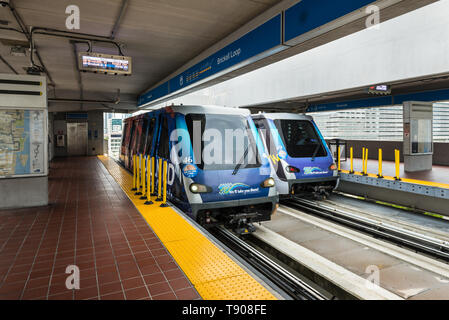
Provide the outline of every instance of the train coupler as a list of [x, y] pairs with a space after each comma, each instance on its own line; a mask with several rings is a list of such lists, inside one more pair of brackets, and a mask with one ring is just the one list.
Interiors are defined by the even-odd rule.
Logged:
[[256, 231], [256, 230], [255, 226], [251, 223], [245, 223], [240, 225], [239, 226], [239, 227], [233, 229], [234, 232], [240, 235], [250, 234]]
[[230, 216], [230, 220], [228, 222], [228, 226], [233, 229], [234, 232], [240, 235], [248, 234], [252, 233], [256, 231], [256, 229], [254, 225], [250, 222], [259, 220], [261, 216], [259, 213], [255, 212], [253, 213], [245, 213], [232, 215]]

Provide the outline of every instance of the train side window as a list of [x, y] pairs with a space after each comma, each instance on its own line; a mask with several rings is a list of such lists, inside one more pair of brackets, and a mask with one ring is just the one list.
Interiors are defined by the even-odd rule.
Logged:
[[169, 140], [168, 127], [167, 118], [163, 116], [162, 123], [160, 137], [159, 143], [158, 154], [157, 152], [158, 157], [168, 159], [169, 157]]
[[143, 119], [142, 124], [140, 135], [138, 152], [140, 153], [138, 154], [144, 154], [146, 142], [147, 136], [146, 137], [147, 133], [148, 121], [147, 119]]
[[126, 123], [124, 123], [123, 132], [122, 141], [121, 145], [122, 147], [126, 146], [126, 142], [128, 134], [128, 124]]
[[151, 150], [153, 138], [154, 136], [156, 119], [154, 118], [153, 118], [149, 120], [149, 124], [148, 133], [146, 141], [145, 151], [144, 151], [146, 155], [147, 155], [151, 154]]
[[133, 121], [132, 123], [131, 138], [131, 145], [130, 143], [131, 149], [133, 154], [136, 154], [136, 145], [138, 132], [137, 127], [137, 121]]

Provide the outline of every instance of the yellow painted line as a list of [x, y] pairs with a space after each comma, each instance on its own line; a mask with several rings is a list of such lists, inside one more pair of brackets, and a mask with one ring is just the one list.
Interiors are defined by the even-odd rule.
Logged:
[[[412, 179], [401, 178], [401, 181], [404, 182], [414, 184], [436, 187], [449, 189], [449, 184], [439, 183], [435, 182], [427, 181]], [[394, 177], [388, 176], [384, 176], [384, 179], [387, 180], [395, 181]], [[374, 178], [378, 178], [377, 175], [373, 174], [368, 174], [368, 176]], [[349, 170], [341, 170], [342, 174], [343, 173], [349, 174]], [[354, 174], [356, 175], [360, 175], [362, 176], [363, 174], [359, 172], [355, 172]]]
[[127, 195], [173, 257], [204, 300], [272, 300], [276, 299], [272, 294], [208, 239], [171, 208], [161, 208], [157, 202], [152, 205], [143, 205], [143, 201], [131, 191], [132, 187], [132, 175], [110, 158], [103, 156], [98, 156], [99, 159]]

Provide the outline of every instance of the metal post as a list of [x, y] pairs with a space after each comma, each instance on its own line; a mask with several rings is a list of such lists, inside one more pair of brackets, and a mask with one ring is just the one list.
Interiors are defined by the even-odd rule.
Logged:
[[142, 154], [140, 159], [141, 161], [141, 181], [142, 191], [142, 195], [140, 198], [141, 200], [145, 200], [147, 199], [146, 192], [146, 173], [145, 168], [146, 170], [146, 165], [145, 156], [142, 156]]
[[140, 185], [141, 187], [140, 180], [140, 168], [139, 166], [140, 162], [138, 156], [136, 156], [136, 167], [137, 183], [136, 189], [137, 187], [137, 193], [136, 191], [135, 195], [142, 195], [142, 193], [140, 191]]
[[367, 176], [368, 174], [368, 148], [365, 148], [365, 170], [363, 172], [365, 173], [362, 175]]
[[133, 189], [132, 187], [131, 191], [137, 191], [136, 180], [136, 159], [135, 155], [132, 156], [133, 170]]
[[395, 150], [395, 162], [396, 174], [395, 179], [396, 181], [400, 181], [401, 180], [400, 175], [400, 152], [399, 150]]
[[159, 202], [163, 200], [162, 197], [162, 158], [159, 158], [158, 161], [158, 196], [156, 200], [157, 201]]
[[378, 162], [379, 167], [378, 178], [384, 178], [383, 174], [383, 170], [382, 161], [383, 161], [382, 154], [382, 149], [379, 149], [378, 161], [379, 163]]
[[340, 146], [338, 146], [337, 149], [337, 154], [338, 168], [338, 172], [341, 172], [341, 156], [340, 152], [341, 152]]
[[147, 173], [146, 178], [147, 184], [146, 195], [147, 201], [143, 204], [148, 205], [153, 204], [153, 202], [151, 200], [151, 190], [152, 186], [151, 179], [151, 172], [152, 168], [151, 159], [152, 159], [148, 154], [146, 161], [146, 165]]
[[163, 194], [162, 205], [161, 203], [160, 207], [168, 207], [167, 200], [167, 166], [168, 162], [166, 161], [164, 161], [163, 174]]
[[354, 174], [353, 159], [353, 147], [351, 147], [350, 150], [350, 172], [348, 173], [353, 174]]
[[364, 176], [365, 172], [364, 169], [365, 171], [365, 147], [363, 147], [362, 150], [362, 173]]
[[155, 191], [155, 158], [153, 157], [151, 157], [151, 196], [156, 196]]

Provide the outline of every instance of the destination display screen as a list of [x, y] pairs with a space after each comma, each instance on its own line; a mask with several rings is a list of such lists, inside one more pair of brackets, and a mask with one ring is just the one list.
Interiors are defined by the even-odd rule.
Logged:
[[389, 85], [381, 84], [383, 85], [378, 85], [372, 86], [368, 88], [368, 93], [375, 94], [391, 94], [391, 86]]
[[91, 53], [79, 53], [79, 62], [80, 70], [84, 71], [97, 72], [101, 72], [115, 74], [131, 74], [131, 57], [119, 56], [108, 55]]

